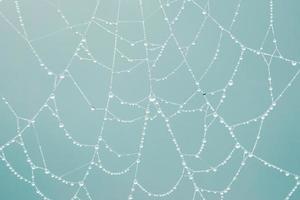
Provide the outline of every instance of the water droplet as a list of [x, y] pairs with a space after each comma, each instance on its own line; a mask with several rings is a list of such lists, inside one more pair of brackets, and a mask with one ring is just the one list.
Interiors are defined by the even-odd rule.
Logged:
[[155, 102], [156, 100], [155, 96], [154, 95], [150, 95], [149, 98], [150, 103], [151, 102]]
[[111, 92], [109, 92], [109, 98], [113, 98], [114, 96], [115, 95]]
[[90, 111], [95, 111], [97, 109], [93, 106], [92, 105], [90, 109], [92, 110]]
[[50, 97], [50, 99], [55, 99], [55, 95], [53, 94], [51, 94]]

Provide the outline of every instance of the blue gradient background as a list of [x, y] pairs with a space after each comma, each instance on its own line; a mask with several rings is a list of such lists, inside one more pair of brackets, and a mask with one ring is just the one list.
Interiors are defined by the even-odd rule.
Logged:
[[[18, 2], [31, 47], [18, 32], [22, 33], [14, 1], [1, 0], [0, 8], [0, 96], [5, 98], [20, 117], [30, 119], [38, 112], [52, 91], [56, 76], [49, 76], [40, 64], [32, 49], [33, 47], [38, 55], [54, 74], [62, 74], [82, 37], [74, 32], [83, 33], [96, 5], [95, 0], [66, 0], [62, 1], [42, 0], [30, 0]], [[70, 77], [66, 76], [55, 91], [56, 101], [64, 125], [73, 138], [85, 144], [95, 144], [104, 116], [104, 111], [91, 111], [90, 107], [105, 107], [109, 89], [110, 72], [91, 62], [74, 58], [69, 69], [70, 73], [91, 104], [89, 105]], [[300, 81], [298, 76], [293, 83], [278, 101], [276, 106], [266, 119], [262, 127], [261, 137], [253, 154], [275, 165], [294, 174], [300, 174], [300, 130], [299, 126], [300, 102]], [[67, 173], [65, 179], [76, 182], [81, 179], [87, 169], [87, 164], [91, 159], [93, 148], [79, 148], [66, 138], [56, 119], [48, 109], [41, 111], [35, 121], [35, 129], [27, 127], [22, 134], [24, 143], [33, 162], [40, 166], [44, 165], [34, 135], [38, 134], [49, 170], [59, 176]], [[225, 100], [218, 112], [230, 125], [249, 120], [262, 114], [271, 104], [268, 88], [268, 70], [262, 56], [246, 50], [244, 57], [234, 81], [234, 85], [228, 89]], [[181, 160], [168, 133], [162, 117], [149, 121], [140, 165], [137, 177], [140, 183], [153, 193], [163, 193], [169, 190], [179, 178], [182, 171]], [[264, 165], [255, 158], [249, 158], [236, 181], [224, 198], [230, 200], [283, 200], [295, 185], [294, 178]], [[232, 34], [247, 47], [258, 50], [269, 25], [269, 0], [243, 0], [235, 23], [232, 29]], [[274, 25], [278, 47], [284, 58], [298, 61], [300, 56], [299, 0], [274, 0]], [[134, 169], [122, 176], [109, 176], [100, 169], [95, 168], [91, 170], [85, 184], [94, 200], [119, 200], [128, 198], [134, 175]], [[225, 32], [221, 41], [219, 58], [200, 82], [200, 87], [208, 93], [224, 87], [230, 78], [240, 54], [240, 48]], [[187, 159], [188, 165], [196, 169], [203, 169], [217, 164], [225, 159], [235, 144], [226, 128], [216, 120], [209, 129], [207, 135], [207, 145], [200, 159]], [[195, 153], [199, 147], [203, 134], [203, 112], [181, 114], [169, 120], [181, 149], [186, 153]], [[212, 20], [208, 19], [205, 24], [195, 46], [192, 46], [187, 57], [198, 79], [209, 64], [216, 51], [220, 30]], [[131, 124], [122, 124], [115, 121], [108, 121], [105, 125], [103, 136], [113, 149], [121, 153], [130, 153], [137, 152], [143, 124], [143, 119]], [[113, 89], [114, 94], [129, 102], [135, 102], [149, 95], [149, 83], [147, 67], [145, 63], [129, 73], [125, 73], [114, 76]], [[186, 68], [181, 68], [167, 81], [153, 83], [153, 89], [158, 96], [181, 104], [196, 89]], [[106, 66], [112, 66], [114, 36], [104, 30], [114, 31], [114, 26], [99, 22], [102, 28], [92, 23], [86, 36], [88, 46], [94, 57]], [[4, 162], [0, 161], [0, 200], [31, 200], [40, 199], [31, 185], [19, 180], [8, 168]], [[215, 173], [200, 173], [194, 177], [197, 184], [201, 187], [212, 190], [222, 190], [230, 181], [241, 163], [243, 152], [240, 148], [234, 152], [230, 161]], [[170, 34], [159, 5], [159, 1], [143, 0], [147, 38], [151, 43], [162, 44]], [[173, 26], [177, 39], [182, 46], [188, 45], [196, 33], [204, 17], [201, 10], [195, 7], [192, 2], [186, 2], [185, 7], [177, 22]], [[40, 170], [36, 170], [35, 182], [43, 193], [51, 199], [63, 200], [71, 198], [77, 187], [66, 186]], [[283, 59], [273, 58], [270, 66], [274, 97], [278, 96], [300, 68]], [[209, 14], [227, 29], [230, 25], [239, 0], [194, 0], [205, 9], [209, 5]], [[162, 77], [174, 69], [182, 59], [174, 42], [170, 41], [152, 73], [154, 77]], [[5, 101], [0, 101], [0, 147], [17, 135], [16, 119]], [[16, 141], [4, 149], [5, 156], [16, 172], [29, 179], [32, 173], [21, 146]], [[134, 199], [146, 200], [153, 199], [192, 200], [194, 189], [189, 179], [185, 176], [173, 194], [162, 198], [156, 198], [149, 196], [138, 189], [134, 192]], [[122, 170], [135, 161], [135, 157], [117, 158], [102, 145], [99, 150], [104, 167], [113, 171]], [[250, 150], [254, 143], [259, 127], [259, 121], [236, 128], [235, 133], [242, 146]], [[125, 120], [135, 118], [145, 114], [143, 110], [122, 104], [114, 97], [109, 106], [110, 111]], [[121, 0], [120, 20], [141, 20], [140, 8], [137, 0]], [[101, 0], [95, 17], [114, 22], [117, 14], [117, 0]], [[119, 34], [132, 41], [142, 40], [144, 36], [141, 24], [135, 23], [119, 24]], [[118, 49], [133, 58], [143, 58], [146, 50], [142, 42], [132, 47], [118, 38]], [[170, 18], [174, 18], [182, 5], [183, 0], [177, 0], [165, 8]], [[132, 64], [117, 55], [115, 68], [120, 71], [128, 69]], [[186, 106], [192, 109], [197, 108], [204, 103], [204, 97], [198, 96]], [[274, 49], [273, 38], [267, 38], [263, 51], [270, 54]], [[220, 99], [221, 95], [206, 95], [210, 102], [215, 106]], [[162, 103], [162, 108], [167, 114], [175, 111], [177, 107]], [[57, 11], [58, 7], [73, 27], [69, 29]], [[207, 200], [221, 199], [219, 195], [204, 193]], [[300, 199], [300, 192], [298, 188], [290, 199], [295, 200]], [[77, 195], [81, 200], [89, 200], [83, 191]], [[20, 120], [20, 130], [27, 126], [26, 120]], [[154, 116], [157, 112], [152, 104], [150, 116]], [[155, 50], [149, 57], [154, 58], [159, 53]], [[194, 200], [202, 199], [198, 194]], [[80, 55], [85, 55], [84, 51], [80, 51]]]

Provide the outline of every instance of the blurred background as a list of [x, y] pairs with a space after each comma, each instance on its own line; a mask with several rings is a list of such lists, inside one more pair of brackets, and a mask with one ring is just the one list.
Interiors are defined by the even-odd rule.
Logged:
[[0, 123], [0, 199], [6, 200], [65, 199], [98, 200], [148, 199], [179, 200], [215, 200], [219, 199], [238, 200], [267, 200], [300, 199], [299, 181], [300, 169], [300, 130], [299, 123], [300, 105], [299, 56], [300, 49], [299, 2], [295, 0], [286, 1], [248, 0], [85, 0], [38, 0], [16, 1], [0, 0]]

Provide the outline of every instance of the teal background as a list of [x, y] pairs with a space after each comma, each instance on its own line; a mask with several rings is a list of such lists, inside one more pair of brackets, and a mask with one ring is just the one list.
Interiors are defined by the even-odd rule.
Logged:
[[[1, 0], [0, 8], [0, 96], [6, 99], [0, 102], [0, 143], [6, 158], [17, 173], [28, 179], [31, 179], [31, 170], [19, 141], [6, 145], [17, 133], [18, 127], [22, 132], [22, 139], [33, 162], [38, 166], [44, 166], [37, 142], [38, 136], [49, 171], [74, 183], [82, 178], [92, 157], [93, 151], [92, 147], [77, 147], [66, 137], [56, 117], [47, 109], [40, 110], [51, 93], [55, 93], [55, 104], [51, 99], [47, 105], [54, 110], [56, 105], [65, 128], [75, 140], [88, 145], [95, 145], [104, 119], [104, 110], [91, 111], [91, 109], [105, 107], [110, 85], [110, 71], [100, 66], [114, 66], [115, 71], [128, 70], [146, 56], [144, 42], [137, 42], [133, 47], [119, 37], [117, 41], [118, 50], [125, 53], [127, 57], [137, 59], [131, 62], [117, 54], [113, 64], [115, 36], [111, 34], [115, 31], [115, 26], [98, 20], [91, 24], [86, 35], [86, 46], [99, 64], [77, 58], [71, 60], [97, 4], [95, 0], [38, 0], [18, 1], [28, 40], [22, 38], [23, 30], [19, 22], [15, 1]], [[254, 152], [256, 156], [290, 173], [289, 177], [277, 169], [269, 168], [255, 158], [249, 158], [224, 199], [233, 200], [271, 200], [284, 199], [296, 184], [292, 174], [300, 176], [300, 130], [299, 126], [300, 102], [300, 82], [298, 76], [281, 97], [264, 122], [261, 131], [261, 137]], [[260, 115], [272, 104], [269, 92], [267, 66], [262, 56], [246, 50], [232, 86], [227, 89], [226, 98], [217, 112], [231, 125], [247, 121]], [[173, 187], [182, 172], [181, 161], [162, 117], [157, 117], [157, 109], [150, 102], [150, 116], [155, 118], [148, 123], [137, 179], [148, 190], [154, 193], [164, 193]], [[298, 61], [300, 56], [299, 2], [295, 0], [275, 0], [273, 4], [275, 36], [279, 50], [283, 58], [273, 58], [270, 66], [274, 98], [278, 97], [299, 69], [299, 63], [294, 67], [290, 61]], [[172, 27], [180, 45], [184, 47], [191, 44], [205, 16], [193, 3], [198, 3], [225, 28], [229, 28], [239, 0], [195, 0], [190, 2], [183, 0], [163, 0], [168, 18], [174, 19], [185, 1], [185, 7]], [[114, 74], [112, 88], [114, 95], [107, 109], [120, 119], [128, 120], [144, 116], [144, 110], [139, 107], [122, 104], [117, 97], [127, 102], [137, 102], [144, 99], [140, 105], [147, 107], [150, 83], [147, 64], [143, 61], [129, 73]], [[265, 0], [242, 0], [238, 17], [231, 30], [232, 34], [248, 48], [259, 50], [269, 25], [270, 3]], [[230, 79], [242, 49], [224, 32], [220, 45], [218, 58], [199, 84], [213, 106], [217, 105], [221, 98], [221, 93], [211, 94], [225, 86]], [[134, 167], [128, 173], [118, 176], [108, 175], [98, 168], [92, 168], [85, 184], [93, 200], [119, 200], [128, 198], [134, 175]], [[206, 169], [223, 161], [236, 145], [229, 132], [219, 121], [215, 120], [207, 131], [207, 145], [199, 159], [187, 156], [188, 166], [194, 169]], [[204, 131], [204, 112], [180, 113], [169, 120], [182, 152], [193, 155], [200, 147]], [[214, 20], [208, 19], [205, 23], [196, 43], [187, 54], [187, 59], [197, 79], [201, 77], [216, 52], [220, 31]], [[137, 152], [143, 127], [143, 118], [133, 123], [120, 123], [114, 120], [106, 121], [102, 137], [116, 151], [124, 154]], [[186, 67], [182, 67], [168, 79], [160, 82], [152, 81], [153, 92], [158, 97], [181, 105], [197, 89]], [[0, 161], [0, 200], [30, 200], [41, 199], [30, 184], [25, 183], [14, 175], [4, 161]], [[231, 159], [216, 172], [196, 174], [194, 180], [200, 187], [210, 190], [224, 190], [243, 160], [243, 149], [235, 150]], [[163, 44], [170, 34], [158, 1], [143, 0], [146, 33], [148, 44]], [[42, 170], [35, 170], [35, 183], [48, 198], [58, 200], [70, 199], [78, 186], [68, 186], [52, 178]], [[182, 58], [174, 40], [170, 39], [155, 67], [151, 67], [152, 78], [160, 78], [171, 72], [182, 62]], [[145, 200], [150, 199], [192, 200], [194, 189], [189, 179], [185, 176], [171, 195], [159, 198], [149, 196], [137, 188], [133, 195], [135, 199]], [[101, 143], [99, 150], [103, 166], [112, 171], [121, 171], [135, 161], [135, 156], [118, 158]], [[251, 151], [259, 129], [259, 120], [236, 128], [234, 132], [241, 145]], [[119, 20], [128, 21], [142, 20], [138, 0], [121, 0]], [[130, 41], [140, 41], [144, 39], [142, 23], [123, 23], [118, 26], [118, 33]], [[101, 0], [95, 17], [112, 22], [117, 18], [118, 0]], [[198, 109], [205, 102], [202, 94], [197, 94], [185, 105], [184, 109]], [[263, 52], [272, 54], [275, 47], [273, 41], [274, 37], [270, 34], [263, 47]], [[179, 106], [160, 102], [162, 109], [168, 116], [175, 112]], [[56, 87], [57, 79], [68, 65], [72, 78], [66, 74]], [[220, 199], [219, 195], [203, 192], [206, 200]], [[149, 52], [148, 58], [153, 61], [159, 53], [160, 49]], [[289, 199], [300, 200], [299, 187]], [[26, 126], [36, 113], [35, 128]], [[83, 200], [89, 200], [83, 189], [77, 196]], [[48, 75], [44, 66], [40, 66], [39, 59], [44, 63], [54, 75]], [[59, 8], [72, 27], [68, 27], [59, 13]], [[82, 47], [77, 54], [87, 59], [87, 54]], [[207, 110], [210, 114], [207, 120], [212, 120], [212, 110]], [[198, 200], [203, 199], [197, 194], [193, 199]], [[18, 121], [11, 108], [17, 113]]]

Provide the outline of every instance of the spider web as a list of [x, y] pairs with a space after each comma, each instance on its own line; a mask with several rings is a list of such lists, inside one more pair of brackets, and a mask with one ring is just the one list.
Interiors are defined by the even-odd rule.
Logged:
[[[3, 56], [1, 63], [1, 127], [0, 157], [2, 161], [1, 176], [6, 177], [11, 173], [14, 178], [13, 184], [21, 182], [30, 187], [30, 192], [43, 199], [70, 199], [74, 200], [111, 199], [242, 199], [248, 198], [239, 192], [248, 194], [250, 199], [299, 199], [299, 161], [284, 162], [284, 157], [298, 153], [299, 139], [280, 144], [280, 140], [296, 137], [284, 122], [289, 123], [286, 117], [297, 118], [297, 101], [284, 102], [299, 76], [299, 62], [284, 55], [277, 37], [276, 14], [273, 9], [280, 10], [272, 0], [258, 3], [266, 10], [256, 7], [252, 14], [263, 15], [256, 31], [249, 18], [248, 25], [239, 21], [250, 5], [249, 1], [241, 0], [226, 2], [207, 0], [157, 0], [153, 1], [101, 0], [87, 2], [39, 1], [16, 1], [0, 0], [1, 33], [14, 36], [14, 43], [8, 38], [2, 36]], [[255, 36], [256, 41], [241, 35], [243, 31]], [[283, 150], [291, 145], [298, 147], [285, 154]], [[216, 4], [225, 16], [217, 17]], [[1, 178], [1, 190], [6, 187], [6, 178]], [[293, 113], [275, 112], [281, 109], [290, 109]], [[11, 91], [15, 81], [22, 83]]]

